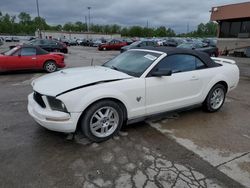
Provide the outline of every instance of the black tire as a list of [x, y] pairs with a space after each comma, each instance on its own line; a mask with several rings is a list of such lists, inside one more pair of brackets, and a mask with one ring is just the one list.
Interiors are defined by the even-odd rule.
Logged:
[[[223, 105], [225, 100], [226, 94], [226, 87], [224, 85], [220, 84], [216, 84], [209, 92], [204, 102], [203, 103], [203, 109], [208, 112], [215, 112], [219, 110]], [[219, 91], [223, 92], [223, 96], [219, 97], [221, 98], [220, 103], [219, 101], [216, 107], [216, 103], [214, 106], [212, 102], [214, 94], [215, 91]]]
[[[117, 134], [118, 132], [121, 128], [123, 124], [124, 117], [123, 116], [123, 111], [119, 104], [111, 100], [104, 100], [95, 103], [88, 108], [87, 109], [84, 113], [81, 119], [80, 123], [81, 129], [84, 135], [90, 140], [94, 142], [102, 142], [107, 140]], [[95, 116], [94, 116], [100, 109], [104, 109], [105, 111], [105, 108], [111, 108], [111, 109], [116, 111], [117, 112], [116, 114], [119, 119], [116, 124], [115, 129], [111, 128], [112, 132], [111, 130], [108, 135], [103, 135], [105, 134], [104, 132], [102, 136], [95, 135], [99, 133], [98, 132], [91, 129], [91, 122], [94, 120]], [[100, 133], [103, 128], [104, 130], [105, 124], [107, 122], [101, 122], [105, 120], [101, 119], [100, 121], [99, 119], [100, 125], [98, 125], [98, 127], [100, 126], [102, 127], [96, 130], [100, 130]], [[111, 126], [113, 125], [108, 125]]]
[[55, 72], [57, 70], [57, 66], [55, 62], [56, 61], [48, 60], [50, 61], [46, 61], [44, 65], [44, 70], [49, 73]]

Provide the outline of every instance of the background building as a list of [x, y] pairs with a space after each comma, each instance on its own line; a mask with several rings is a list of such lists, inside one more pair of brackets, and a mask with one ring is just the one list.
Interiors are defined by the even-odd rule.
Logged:
[[237, 53], [241, 53], [247, 49], [250, 45], [250, 2], [247, 2], [243, 3], [233, 4], [215, 7], [212, 7], [211, 14], [211, 21], [215, 21], [218, 22], [218, 46], [220, 51], [226, 50], [230, 52]]
[[[104, 34], [92, 33], [76, 32], [58, 31], [41, 31], [41, 34], [42, 38], [55, 38], [60, 39], [58, 38], [65, 39], [63, 38], [70, 39], [98, 39], [102, 38], [108, 40], [106, 39], [121, 38], [121, 35], [119, 34]], [[39, 37], [39, 34], [36, 30], [35, 36], [36, 34], [36, 37]]]

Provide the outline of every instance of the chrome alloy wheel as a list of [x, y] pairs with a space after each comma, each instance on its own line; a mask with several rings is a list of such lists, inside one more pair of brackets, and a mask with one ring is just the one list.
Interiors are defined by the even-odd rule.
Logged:
[[223, 89], [221, 88], [216, 88], [213, 92], [211, 97], [210, 99], [210, 103], [211, 107], [215, 110], [219, 108], [220, 108], [220, 107], [223, 103], [225, 94]]
[[116, 129], [119, 123], [119, 117], [118, 113], [114, 108], [110, 107], [103, 107], [99, 109], [92, 115], [92, 116], [90, 120], [90, 130], [94, 136], [95, 135], [97, 137], [102, 137], [100, 138], [106, 137], [112, 134]]
[[52, 72], [56, 71], [57, 68], [54, 62], [50, 62], [50, 61], [46, 63], [45, 68], [48, 72]]

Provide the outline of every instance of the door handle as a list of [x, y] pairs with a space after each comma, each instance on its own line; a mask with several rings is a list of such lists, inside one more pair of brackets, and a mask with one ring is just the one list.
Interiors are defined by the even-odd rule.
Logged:
[[34, 57], [30, 59], [35, 60], [37, 59]]

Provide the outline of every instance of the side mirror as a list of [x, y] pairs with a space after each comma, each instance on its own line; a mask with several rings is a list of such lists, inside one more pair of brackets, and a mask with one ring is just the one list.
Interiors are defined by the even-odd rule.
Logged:
[[170, 76], [172, 75], [172, 71], [168, 69], [158, 69], [154, 70], [151, 74], [151, 76], [155, 77]]

